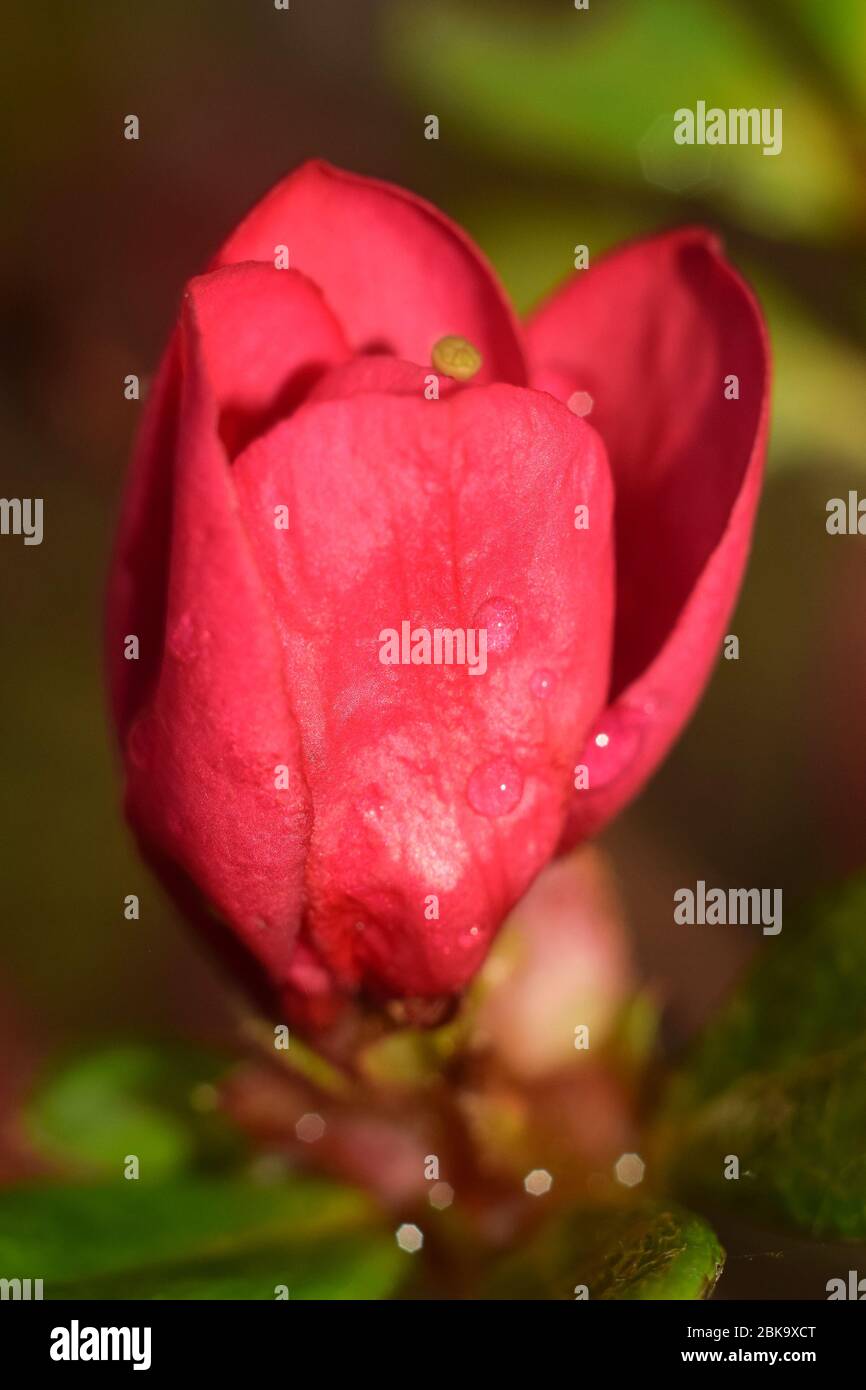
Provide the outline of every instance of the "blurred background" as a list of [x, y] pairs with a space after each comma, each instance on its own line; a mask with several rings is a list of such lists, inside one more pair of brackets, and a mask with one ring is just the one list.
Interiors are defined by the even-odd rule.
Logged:
[[[776, 364], [769, 477], [744, 592], [729, 630], [740, 637], [740, 660], [721, 661], [699, 712], [661, 773], [605, 837], [641, 975], [663, 1003], [666, 1046], [676, 1051], [725, 993], [759, 938], [749, 927], [705, 927], [691, 934], [672, 923], [672, 892], [694, 882], [782, 887], [787, 906], [863, 861], [866, 844], [866, 550], [861, 539], [826, 535], [826, 500], [866, 486], [863, 424], [866, 399], [866, 14], [859, 0], [592, 0], [587, 12], [564, 0], [292, 0], [287, 12], [267, 0], [93, 0], [73, 6], [13, 6], [4, 19], [2, 156], [5, 210], [0, 261], [3, 373], [0, 401], [4, 495], [45, 498], [44, 544], [3, 537], [3, 929], [0, 950], [0, 1098], [7, 1106], [48, 1052], [117, 1035], [218, 1039], [228, 1028], [225, 990], [137, 859], [119, 815], [119, 783], [103, 709], [101, 601], [120, 488], [141, 405], [123, 398], [125, 375], [151, 376], [184, 286], [253, 201], [293, 165], [313, 155], [402, 184], [437, 203], [476, 237], [523, 313], [572, 270], [574, 244], [587, 243], [592, 259], [622, 238], [695, 220], [713, 225], [758, 293], [768, 316]], [[702, 98], [708, 105], [783, 108], [783, 153], [768, 159], [756, 147], [674, 147], [670, 115]], [[141, 920], [124, 920], [123, 897], [141, 895]], [[140, 140], [123, 139], [124, 116], [139, 116]], [[428, 114], [440, 118], [439, 141], [423, 138]]]

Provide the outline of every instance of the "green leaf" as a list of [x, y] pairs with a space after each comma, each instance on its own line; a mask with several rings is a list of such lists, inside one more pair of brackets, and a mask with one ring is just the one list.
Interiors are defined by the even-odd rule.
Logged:
[[742, 263], [740, 267], [754, 285], [771, 328], [774, 368], [773, 415], [770, 467], [775, 470], [787, 465], [803, 466], [804, 460], [817, 467], [856, 469], [861, 475], [866, 463], [862, 446], [861, 409], [859, 404], [866, 396], [866, 355], [860, 346], [853, 344], [819, 319], [806, 303], [787, 290], [766, 262], [756, 258]]
[[51, 1074], [33, 1098], [25, 1114], [25, 1126], [33, 1146], [48, 1157], [88, 1176], [121, 1174], [127, 1154], [138, 1157], [142, 1179], [160, 1179], [183, 1170], [197, 1158], [212, 1161], [232, 1154], [236, 1147], [220, 1117], [202, 1111], [212, 1093], [211, 1082], [226, 1065], [219, 1059], [192, 1048], [134, 1045], [100, 1050], [75, 1057]]
[[[668, 1140], [674, 1185], [694, 1199], [751, 1208], [755, 1213], [780, 1219], [816, 1237], [863, 1238], [866, 1234], [866, 1042], [861, 1040], [853, 1046], [773, 1073], [746, 1077], [688, 1119]], [[739, 1178], [725, 1177], [730, 1155], [739, 1158]]]
[[[690, 1195], [750, 1208], [819, 1236], [866, 1237], [866, 1014], [863, 1007], [863, 982], [866, 977], [866, 883], [860, 878], [819, 899], [785, 925], [782, 936], [770, 939], [748, 981], [709, 1030], [671, 1087], [662, 1114], [657, 1143], [678, 1190]], [[740, 1178], [725, 1177], [728, 1155], [738, 1158]]]
[[[713, 0], [662, 0], [610, 10], [602, 5], [579, 13], [568, 5], [547, 19], [498, 5], [488, 8], [441, 2], [392, 5], [386, 35], [395, 74], [423, 111], [439, 115], [444, 138], [482, 146], [519, 167], [578, 175], [583, 170], [615, 186], [627, 183], [650, 194], [698, 194], [762, 229], [847, 235], [861, 215], [856, 136], [809, 82], [810, 74], [742, 7], [720, 6]], [[673, 112], [682, 106], [694, 109], [697, 99], [722, 108], [783, 109], [782, 152], [767, 158], [757, 146], [677, 146], [673, 139]]]
[[152, 1187], [122, 1179], [109, 1186], [32, 1188], [7, 1191], [0, 1196], [0, 1277], [42, 1277], [46, 1298], [185, 1299], [274, 1299], [277, 1286], [287, 1285], [290, 1298], [384, 1298], [390, 1294], [407, 1265], [391, 1234], [377, 1226], [373, 1209], [360, 1194], [327, 1183], [298, 1179], [285, 1186], [260, 1187], [247, 1182], [179, 1181]]
[[585, 243], [591, 250], [592, 263], [604, 252], [630, 238], [657, 229], [657, 214], [630, 204], [627, 211], [609, 208], [602, 200], [578, 200], [568, 193], [538, 192], [530, 199], [515, 198], [513, 191], [459, 189], [453, 196], [455, 213], [492, 262], [519, 314], [527, 314], [574, 273], [574, 246]]
[[701, 1218], [674, 1204], [651, 1203], [607, 1211], [579, 1208], [553, 1217], [530, 1243], [497, 1267], [484, 1290], [485, 1298], [575, 1300], [582, 1285], [592, 1300], [699, 1300], [710, 1296], [723, 1269], [725, 1254], [713, 1231]]
[[789, 23], [796, 20], [807, 43], [818, 52], [822, 52], [829, 66], [830, 78], [837, 90], [841, 88], [854, 107], [866, 112], [866, 35], [861, 0], [825, 0], [818, 6], [811, 0], [781, 0], [786, 15], [773, 14], [767, 16], [773, 25]]
[[824, 894], [785, 918], [781, 934], [767, 939], [758, 960], [744, 984], [706, 1032], [675, 1088], [681, 1106], [686, 1109], [740, 1080], [749, 1071], [765, 1072], [814, 1057], [819, 1052], [836, 1050], [866, 1035], [863, 989], [866, 978], [866, 879], [856, 878]]

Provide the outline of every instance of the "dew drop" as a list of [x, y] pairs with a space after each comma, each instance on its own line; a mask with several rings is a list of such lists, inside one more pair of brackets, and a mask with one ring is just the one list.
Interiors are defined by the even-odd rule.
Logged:
[[485, 628], [487, 632], [487, 652], [503, 653], [508, 650], [517, 634], [519, 623], [517, 610], [513, 603], [503, 597], [492, 597], [483, 603], [476, 612], [473, 622], [474, 628]]
[[555, 676], [552, 671], [545, 669], [539, 669], [533, 673], [530, 682], [530, 689], [532, 694], [539, 699], [546, 699], [551, 692], [555, 683]]
[[591, 413], [594, 403], [592, 396], [587, 391], [576, 391], [568, 397], [567, 405], [569, 410], [581, 418], [587, 416]]
[[385, 810], [385, 804], [379, 797], [374, 794], [368, 794], [358, 801], [358, 809], [363, 818], [368, 821], [377, 822], [382, 814]]
[[614, 707], [603, 714], [588, 738], [579, 762], [588, 768], [588, 791], [609, 784], [622, 774], [635, 760], [642, 740], [645, 720], [639, 711], [625, 707], [618, 708]]
[[468, 779], [467, 795], [472, 808], [479, 814], [493, 818], [506, 815], [513, 811], [520, 801], [523, 790], [523, 778], [518, 768], [504, 757], [477, 766]]

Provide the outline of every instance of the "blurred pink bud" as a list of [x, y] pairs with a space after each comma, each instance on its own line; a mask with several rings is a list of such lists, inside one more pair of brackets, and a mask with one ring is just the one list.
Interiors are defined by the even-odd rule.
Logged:
[[632, 969], [620, 907], [605, 857], [593, 848], [584, 848], [547, 867], [507, 920], [502, 937], [482, 975], [482, 998], [478, 1019], [478, 1039], [488, 1044], [515, 1077], [528, 1080], [544, 1076], [587, 1054], [592, 1057], [608, 1034], [616, 1014], [633, 988]]

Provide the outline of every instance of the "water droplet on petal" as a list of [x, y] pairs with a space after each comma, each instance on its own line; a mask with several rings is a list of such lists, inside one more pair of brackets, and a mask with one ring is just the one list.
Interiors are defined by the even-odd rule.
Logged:
[[507, 815], [515, 809], [521, 798], [523, 790], [523, 778], [518, 768], [506, 758], [499, 758], [478, 766], [471, 774], [467, 786], [467, 795], [472, 808], [479, 814], [492, 818]]
[[539, 669], [533, 673], [530, 682], [530, 689], [532, 694], [538, 698], [543, 699], [547, 697], [551, 692], [555, 683], [555, 676], [552, 671], [544, 669]]
[[519, 623], [517, 610], [513, 603], [503, 597], [493, 597], [483, 603], [476, 612], [472, 625], [476, 628], [485, 628], [487, 632], [487, 651], [493, 653], [503, 653], [510, 647], [518, 631]]
[[641, 713], [627, 707], [614, 707], [603, 714], [588, 738], [579, 762], [587, 766], [588, 772], [588, 791], [608, 784], [621, 775], [633, 762], [638, 752], [642, 739], [646, 721]]
[[587, 391], [576, 391], [568, 398], [567, 405], [570, 411], [580, 417], [584, 417], [590, 414], [594, 404], [593, 398]]
[[359, 799], [358, 808], [361, 814], [366, 820], [376, 822], [385, 810], [385, 804], [377, 797], [372, 795], [368, 795]]

